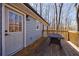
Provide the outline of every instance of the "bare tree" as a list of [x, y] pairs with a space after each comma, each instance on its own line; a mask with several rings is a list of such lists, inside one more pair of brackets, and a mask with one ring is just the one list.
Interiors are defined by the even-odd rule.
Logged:
[[78, 5], [77, 12], [77, 25], [78, 29], [77, 29], [79, 32], [79, 7]]
[[[56, 12], [55, 10], [56, 14], [55, 18], [56, 20], [56, 30], [58, 31], [60, 23], [61, 15], [63, 4], [64, 3], [60, 3], [59, 5], [59, 9], [57, 9], [57, 4], [55, 2], [55, 8]], [[56, 11], [59, 10], [59, 12]], [[59, 14], [59, 15], [58, 16], [58, 14]]]
[[57, 10], [57, 4], [55, 2], [55, 14], [56, 26], [56, 31], [57, 29], [57, 19], [58, 15]]
[[52, 25], [55, 31], [55, 25], [56, 27], [55, 23], [56, 21], [55, 17], [56, 19], [55, 14], [55, 10], [56, 12], [55, 8], [55, 3], [53, 6], [54, 8], [53, 9], [54, 13], [53, 11], [54, 15], [53, 17], [55, 18], [52, 18]]
[[74, 6], [76, 7], [77, 11], [76, 17], [77, 19], [76, 18], [77, 24], [77, 29], [79, 32], [79, 6], [76, 2]]
[[42, 17], [42, 6], [43, 6], [41, 2], [40, 4], [40, 14]]
[[59, 3], [59, 10], [60, 8], [59, 12], [59, 16], [57, 25], [57, 29], [59, 29], [60, 23], [61, 15], [63, 4], [62, 2], [60, 5]]
[[66, 13], [65, 22], [65, 27], [66, 25], [68, 31], [69, 28], [69, 22], [70, 22], [68, 18], [70, 10], [71, 10], [72, 6], [71, 4]]

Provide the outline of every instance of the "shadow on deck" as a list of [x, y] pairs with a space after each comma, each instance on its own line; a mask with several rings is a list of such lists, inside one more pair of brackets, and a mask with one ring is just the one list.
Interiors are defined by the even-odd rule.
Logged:
[[[79, 56], [79, 53], [73, 48], [64, 40], [61, 41], [62, 49], [60, 49], [59, 45], [53, 44], [52, 43], [49, 47], [49, 39], [45, 38], [42, 38], [44, 39], [40, 39], [43, 41], [39, 44], [41, 45], [37, 44], [37, 42], [35, 42], [35, 45], [39, 46], [37, 47], [33, 46], [33, 45], [30, 47], [25, 48], [14, 55], [19, 56], [28, 56], [26, 55], [31, 56]], [[40, 41], [39, 40], [39, 42], [40, 42]]]

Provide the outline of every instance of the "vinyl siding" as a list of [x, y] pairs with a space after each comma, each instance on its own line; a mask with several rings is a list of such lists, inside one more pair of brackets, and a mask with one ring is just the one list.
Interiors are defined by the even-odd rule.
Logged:
[[[38, 22], [31, 17], [29, 17], [30, 21], [26, 21], [26, 44], [27, 46], [31, 44], [35, 41], [40, 37], [42, 36], [42, 24], [40, 25], [39, 26], [40, 22]], [[36, 30], [37, 26], [41, 27], [39, 28], [41, 29]]]

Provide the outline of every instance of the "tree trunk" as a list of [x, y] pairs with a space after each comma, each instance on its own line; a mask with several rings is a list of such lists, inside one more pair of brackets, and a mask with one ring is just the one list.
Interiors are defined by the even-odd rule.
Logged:
[[57, 25], [57, 29], [59, 29], [60, 21], [61, 15], [63, 4], [63, 3], [59, 5], [60, 10], [59, 11], [59, 16]]
[[58, 18], [57, 10], [57, 6], [55, 2], [55, 8], [56, 12], [55, 10], [56, 14], [55, 16], [56, 24], [56, 30], [58, 33], [57, 24], [57, 16]]
[[78, 5], [77, 12], [77, 28], [78, 26], [77, 30], [79, 31], [79, 7]]

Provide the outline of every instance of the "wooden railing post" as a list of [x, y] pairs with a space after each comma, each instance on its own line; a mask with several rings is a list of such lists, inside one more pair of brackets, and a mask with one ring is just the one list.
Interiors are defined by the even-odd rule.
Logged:
[[69, 32], [68, 30], [68, 41], [70, 41]]

